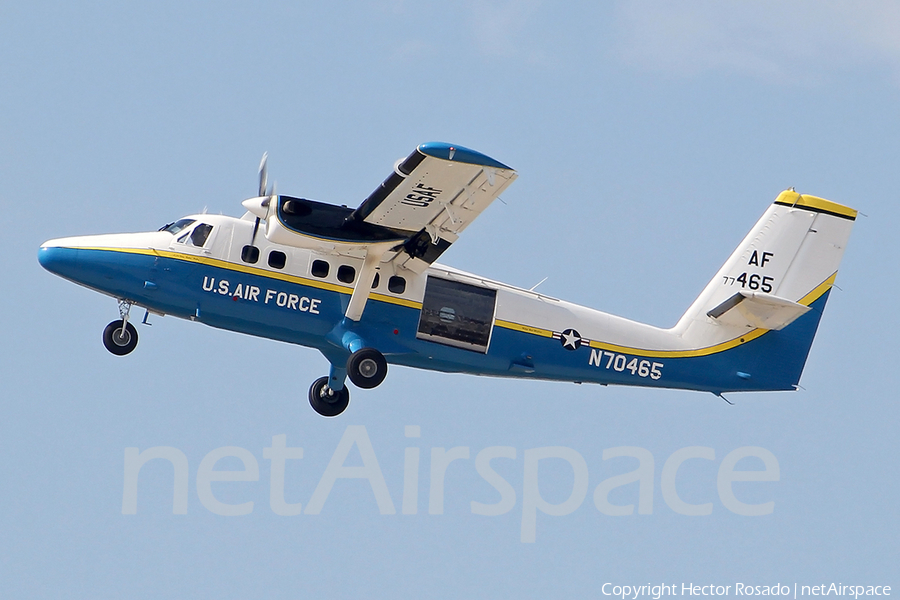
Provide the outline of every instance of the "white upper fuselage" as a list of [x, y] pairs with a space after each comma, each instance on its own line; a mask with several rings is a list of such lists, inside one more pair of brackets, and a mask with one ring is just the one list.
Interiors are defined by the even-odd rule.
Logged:
[[[535, 329], [535, 333], [546, 335], [575, 328], [585, 340], [597, 340], [615, 346], [663, 350], [681, 350], [691, 348], [671, 329], [665, 329], [641, 323], [456, 269], [436, 262], [421, 274], [395, 268], [389, 263], [382, 263], [379, 272], [378, 285], [373, 288], [372, 300], [387, 299], [421, 306], [427, 277], [434, 276], [472, 284], [498, 291], [495, 322]], [[184, 217], [214, 226], [205, 246], [199, 247], [191, 244], [189, 238], [179, 241], [180, 236], [161, 231], [154, 232], [95, 235], [64, 238], [47, 241], [43, 247], [100, 248], [131, 250], [151, 250], [205, 260], [223, 261], [239, 268], [248, 266], [241, 258], [242, 249], [250, 242], [254, 226], [253, 221], [220, 215], [200, 214]], [[363, 264], [362, 257], [321, 253], [307, 249], [272, 243], [258, 233], [253, 244], [259, 248], [259, 260], [252, 268], [264, 270], [277, 279], [286, 276], [303, 279], [348, 294], [353, 293], [353, 282], [344, 282], [337, 279], [340, 266], [351, 266], [358, 274]], [[312, 275], [312, 264], [316, 259], [330, 264], [329, 274], [323, 278]], [[272, 251], [285, 253], [286, 260], [283, 268], [270, 267], [266, 259]], [[402, 277], [406, 282], [405, 290], [399, 294], [388, 290], [391, 275]]]

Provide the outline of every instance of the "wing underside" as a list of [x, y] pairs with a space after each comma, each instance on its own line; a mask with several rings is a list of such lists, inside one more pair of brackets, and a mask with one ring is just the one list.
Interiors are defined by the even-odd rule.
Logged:
[[355, 210], [305, 199], [286, 196], [262, 196], [245, 201], [244, 206], [259, 219], [266, 219], [265, 236], [271, 242], [364, 259], [345, 315], [352, 320], [360, 319], [380, 264], [387, 263], [421, 274], [458, 238], [460, 234], [516, 177], [515, 170], [474, 150], [442, 143], [427, 143], [419, 146], [407, 158], [397, 162], [391, 175]]

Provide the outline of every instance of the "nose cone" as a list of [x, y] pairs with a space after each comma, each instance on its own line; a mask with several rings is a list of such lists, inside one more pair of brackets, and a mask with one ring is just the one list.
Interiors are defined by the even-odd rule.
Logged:
[[250, 213], [262, 219], [266, 219], [267, 218], [271, 196], [264, 196], [247, 199], [243, 201], [242, 204]]
[[73, 271], [77, 263], [77, 258], [78, 250], [73, 248], [69, 248], [58, 245], [55, 240], [51, 240], [42, 245], [38, 252], [38, 260], [41, 266], [52, 273], [65, 277], [71, 277]]

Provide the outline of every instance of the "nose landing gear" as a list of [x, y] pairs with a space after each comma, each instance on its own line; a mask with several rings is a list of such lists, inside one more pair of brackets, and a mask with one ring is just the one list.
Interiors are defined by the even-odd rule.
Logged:
[[103, 343], [107, 350], [113, 354], [119, 356], [123, 356], [128, 354], [134, 350], [138, 342], [138, 335], [136, 329], [128, 320], [128, 318], [132, 303], [124, 300], [119, 300], [119, 310], [121, 318], [112, 322], [107, 325], [103, 332]]

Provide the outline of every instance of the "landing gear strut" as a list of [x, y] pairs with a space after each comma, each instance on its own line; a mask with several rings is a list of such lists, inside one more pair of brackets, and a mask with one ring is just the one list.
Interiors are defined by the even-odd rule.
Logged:
[[348, 406], [350, 397], [349, 390], [345, 386], [335, 392], [328, 384], [331, 377], [325, 376], [314, 381], [309, 390], [309, 400], [310, 404], [315, 411], [322, 416], [331, 417], [341, 414]]
[[138, 335], [134, 326], [128, 322], [128, 318], [132, 303], [125, 300], [119, 300], [119, 310], [121, 318], [108, 324], [103, 332], [103, 343], [107, 350], [113, 354], [119, 356], [123, 356], [133, 351], [138, 343]]

